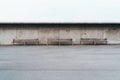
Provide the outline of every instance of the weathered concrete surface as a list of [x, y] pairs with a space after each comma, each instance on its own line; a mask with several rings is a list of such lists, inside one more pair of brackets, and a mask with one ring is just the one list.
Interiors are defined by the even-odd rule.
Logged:
[[18, 46], [0, 47], [0, 80], [120, 80], [120, 45], [115, 45], [117, 46], [58, 46]]
[[16, 39], [37, 39], [38, 37], [38, 29], [33, 27], [26, 27], [28, 28], [24, 27], [22, 28], [17, 28], [16, 31]]
[[[80, 39], [81, 35], [80, 32], [81, 32], [79, 28], [70, 28], [70, 34], [69, 34], [71, 37], [73, 41], [73, 44], [80, 44]], [[79, 37], [78, 38], [78, 36], [79, 36]]]
[[108, 40], [108, 44], [120, 44], [120, 27], [115, 27], [113, 26], [114, 27], [105, 26], [107, 27], [103, 26], [100, 27], [96, 26], [91, 27], [87, 26], [87, 27], [82, 26], [78, 26], [74, 27], [75, 26], [71, 26], [65, 27], [67, 26], [60, 27], [58, 26], [54, 27], [50, 26], [46, 27], [42, 26], [38, 27], [34, 26], [22, 26], [18, 27], [20, 26], [16, 27], [18, 26], [12, 28], [8, 27], [0, 27], [0, 45], [12, 45], [13, 43], [13, 39], [39, 39], [41, 45], [42, 44], [47, 44], [48, 39], [71, 39], [73, 40], [73, 44], [80, 44], [80, 38], [99, 38], [103, 39], [107, 38]]
[[3, 45], [11, 45], [13, 43], [13, 39], [17, 38], [16, 37], [16, 28], [0, 28], [0, 44]]
[[94, 27], [85, 27], [84, 29], [83, 27], [82, 34], [81, 38], [104, 38], [104, 28]]
[[47, 44], [48, 39], [58, 39], [59, 37], [59, 28], [52, 28], [54, 27], [50, 28], [46, 28], [42, 27], [44, 28], [40, 27], [39, 30], [39, 37], [38, 37], [40, 41], [40, 44]]
[[115, 28], [113, 27], [109, 28], [106, 30], [106, 36], [108, 39], [110, 44], [116, 44], [120, 43], [120, 28], [118, 27]]

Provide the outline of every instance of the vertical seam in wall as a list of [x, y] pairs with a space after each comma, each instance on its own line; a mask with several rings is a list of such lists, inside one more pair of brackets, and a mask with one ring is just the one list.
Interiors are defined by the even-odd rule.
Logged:
[[16, 32], [15, 35], [16, 40], [17, 38], [17, 27], [15, 27]]
[[58, 39], [60, 39], [60, 26], [58, 29]]
[[[1, 28], [1, 34], [2, 32], [2, 26]], [[2, 44], [0, 40], [0, 46]], [[1, 40], [1, 36], [0, 38]]]
[[39, 36], [39, 25], [37, 28], [37, 32], [38, 36], [37, 37], [40, 43]]

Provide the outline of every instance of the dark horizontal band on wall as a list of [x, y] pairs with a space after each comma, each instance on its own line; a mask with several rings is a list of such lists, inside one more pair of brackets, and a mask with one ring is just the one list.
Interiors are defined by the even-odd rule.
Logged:
[[96, 27], [94, 26], [100, 27], [98, 26], [103, 27], [101, 26], [106, 27], [111, 27], [109, 26], [114, 27], [112, 26], [120, 27], [120, 23], [0, 23], [0, 27], [7, 26], [5, 27], [12, 26], [25, 26], [25, 27], [29, 26], [33, 27], [31, 26], [35, 27], [34, 26], [38, 27], [42, 26], [43, 27], [44, 26], [49, 27], [47, 26], [52, 27], [59, 27], [72, 26], [80, 26], [78, 27], [82, 26], [86, 27], [84, 26], [89, 27]]

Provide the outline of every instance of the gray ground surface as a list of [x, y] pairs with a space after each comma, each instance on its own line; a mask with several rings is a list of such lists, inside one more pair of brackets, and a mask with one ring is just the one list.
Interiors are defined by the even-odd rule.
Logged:
[[59, 46], [61, 47], [57, 46], [8, 46], [0, 47], [0, 80], [120, 80], [120, 45], [108, 45], [106, 46]]

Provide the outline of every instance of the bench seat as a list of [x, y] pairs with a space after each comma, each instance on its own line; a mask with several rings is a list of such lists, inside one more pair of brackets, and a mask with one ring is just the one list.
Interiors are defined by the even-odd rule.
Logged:
[[26, 45], [33, 44], [37, 44], [35, 45], [39, 44], [39, 39], [14, 39], [13, 42], [13, 44], [22, 44]]
[[105, 38], [106, 39], [93, 38], [81, 38], [80, 40], [80, 44], [85, 45], [100, 45], [107, 44], [107, 39]]
[[59, 45], [64, 44], [62, 45], [67, 44], [72, 44], [72, 39], [48, 39], [47, 42], [47, 44], [54, 44]]

